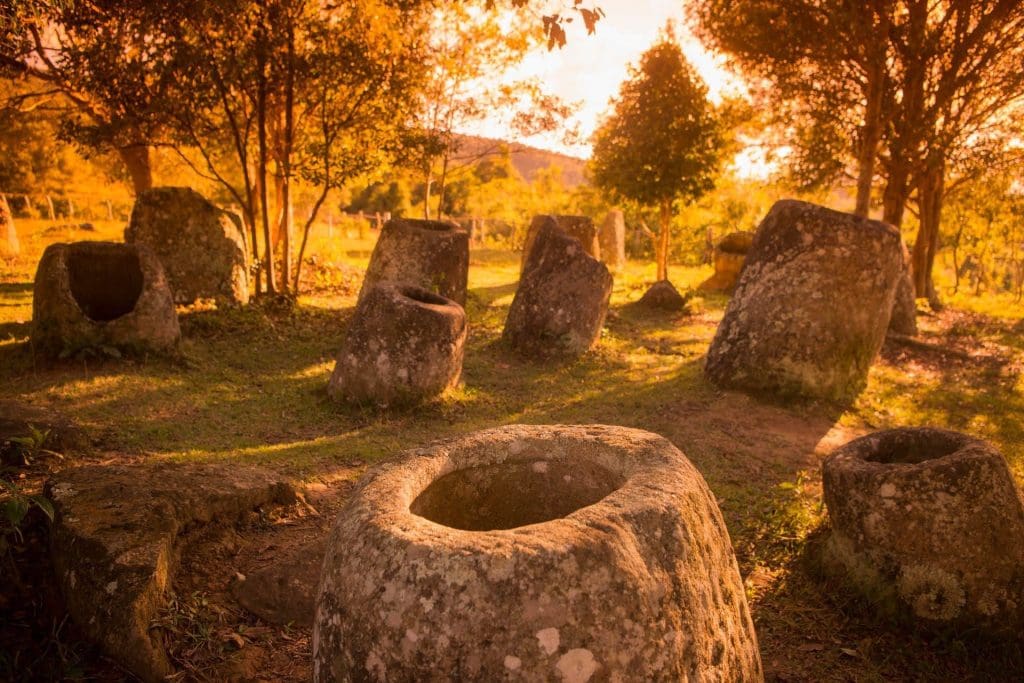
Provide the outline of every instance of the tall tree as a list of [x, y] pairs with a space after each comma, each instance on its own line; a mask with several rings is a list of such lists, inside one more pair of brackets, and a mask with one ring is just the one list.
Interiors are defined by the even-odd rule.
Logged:
[[0, 65], [4, 74], [28, 81], [19, 104], [60, 95], [73, 106], [64, 109], [63, 134], [88, 148], [116, 150], [129, 173], [136, 193], [153, 186], [150, 151], [159, 123], [153, 112], [172, 76], [168, 55], [160, 38], [181, 15], [184, 4], [166, 0], [93, 0], [87, 3], [70, 0], [20, 0], [5, 10], [2, 21], [11, 31], [0, 43]]
[[[698, 0], [691, 9], [699, 34], [707, 43], [731, 55], [746, 74], [763, 80], [770, 86], [760, 91], [779, 113], [795, 151], [793, 162], [798, 176], [818, 186], [833, 182], [853, 164], [858, 184], [857, 211], [867, 212], [871, 179], [880, 174], [886, 181], [881, 195], [884, 220], [900, 227], [908, 201], [915, 198], [921, 223], [912, 253], [915, 292], [936, 302], [931, 272], [936, 250], [943, 197], [957, 166], [950, 160], [970, 158], [979, 138], [991, 137], [1020, 105], [1024, 90], [1024, 5], [1017, 0], [745, 0]], [[1000, 138], [1005, 152], [1012, 143], [1013, 134]]]
[[707, 87], [685, 58], [670, 25], [656, 43], [642, 55], [639, 66], [631, 68], [629, 79], [622, 84], [611, 115], [598, 129], [594, 137], [591, 173], [594, 183], [619, 198], [657, 209], [659, 214], [659, 231], [655, 241], [657, 280], [667, 280], [667, 265], [672, 217], [676, 203], [694, 201], [713, 189], [722, 163], [726, 142], [721, 118], [707, 98]]
[[[433, 12], [428, 40], [426, 77], [423, 84], [421, 108], [417, 123], [421, 133], [417, 163], [421, 166], [424, 179], [424, 218], [431, 217], [431, 199], [436, 185], [438, 215], [445, 204], [446, 186], [452, 177], [468, 174], [478, 161], [498, 151], [498, 142], [491, 146], [465, 145], [461, 133], [484, 121], [504, 127], [521, 138], [556, 130], [572, 111], [560, 99], [546, 92], [536, 79], [510, 80], [509, 74], [545, 37], [540, 26], [531, 25], [524, 9], [499, 13], [486, 11], [470, 3], [442, 3]], [[521, 28], [509, 30], [513, 22]]]

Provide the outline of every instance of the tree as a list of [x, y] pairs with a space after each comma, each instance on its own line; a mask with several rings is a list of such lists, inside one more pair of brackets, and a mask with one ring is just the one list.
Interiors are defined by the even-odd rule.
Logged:
[[469, 173], [480, 160], [498, 151], [498, 143], [490, 145], [467, 144], [461, 133], [486, 119], [507, 128], [522, 137], [553, 131], [563, 123], [572, 110], [559, 99], [545, 92], [535, 79], [509, 81], [506, 77], [545, 36], [539, 27], [530, 27], [524, 11], [519, 10], [512, 16], [524, 28], [508, 30], [509, 16], [484, 11], [469, 2], [443, 3], [434, 11], [428, 40], [428, 62], [417, 124], [421, 132], [417, 162], [422, 169], [424, 194], [423, 198], [424, 218], [431, 218], [431, 199], [436, 184], [437, 214], [446, 213], [448, 184], [452, 177]]
[[0, 66], [5, 75], [25, 81], [16, 101], [8, 100], [8, 106], [25, 107], [39, 101], [59, 101], [63, 106], [62, 134], [89, 149], [115, 150], [126, 167], [136, 193], [149, 188], [153, 183], [150, 152], [158, 121], [153, 115], [172, 76], [168, 61], [169, 56], [159, 38], [181, 17], [185, 4], [165, 0], [94, 0], [86, 3], [69, 0], [19, 0], [1, 18], [10, 31], [0, 43]]
[[612, 115], [599, 127], [594, 137], [591, 171], [593, 183], [617, 197], [657, 209], [659, 213], [659, 233], [656, 238], [657, 280], [666, 280], [671, 222], [675, 203], [695, 201], [714, 188], [716, 176], [721, 166], [726, 144], [721, 118], [707, 98], [707, 88], [683, 54], [669, 26], [657, 43], [644, 53], [637, 68], [631, 68], [629, 79], [622, 84]]
[[700, 0], [691, 9], [699, 35], [710, 45], [732, 56], [745, 74], [766, 81], [759, 93], [777, 114], [794, 152], [792, 167], [807, 184], [826, 185], [841, 177], [853, 162], [858, 189], [857, 213], [867, 214], [874, 177], [883, 176], [882, 218], [900, 228], [908, 201], [915, 200], [921, 220], [912, 255], [916, 293], [937, 303], [931, 273], [935, 256], [944, 194], [956, 173], [977, 165], [979, 139], [986, 139], [984, 157], [994, 147], [1011, 156], [1014, 136], [1005, 125], [1024, 96], [1024, 5], [1017, 0], [866, 0]]

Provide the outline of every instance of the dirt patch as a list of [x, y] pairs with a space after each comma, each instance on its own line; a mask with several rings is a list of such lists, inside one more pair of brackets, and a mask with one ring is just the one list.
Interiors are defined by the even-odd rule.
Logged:
[[326, 538], [337, 514], [352, 489], [357, 470], [339, 470], [306, 487], [304, 502], [251, 514], [237, 526], [211, 526], [198, 530], [188, 537], [168, 608], [161, 614], [159, 622], [170, 658], [179, 671], [171, 680], [309, 682], [312, 674], [312, 624], [277, 625], [263, 620], [240, 605], [234, 593], [240, 581], [296, 556]]

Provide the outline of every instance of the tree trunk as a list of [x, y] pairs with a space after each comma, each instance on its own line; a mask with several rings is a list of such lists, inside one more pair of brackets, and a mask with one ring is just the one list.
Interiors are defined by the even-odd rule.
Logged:
[[432, 173], [429, 169], [425, 175], [424, 190], [424, 220], [430, 220], [431, 218], [430, 203], [432, 191], [432, 186], [433, 180]]
[[284, 140], [282, 160], [283, 181], [282, 194], [282, 229], [283, 235], [282, 286], [284, 291], [288, 291], [291, 279], [291, 235], [292, 229], [291, 162], [294, 128], [294, 81], [295, 59], [295, 38], [293, 25], [289, 22], [288, 31], [288, 56], [286, 66], [286, 74], [284, 114]]
[[137, 195], [153, 187], [153, 183], [150, 152], [150, 146], [143, 144], [137, 144], [118, 148], [117, 150], [131, 177], [134, 192]]
[[669, 242], [669, 237], [671, 221], [671, 201], [664, 201], [660, 207], [660, 228], [656, 248], [657, 281], [668, 280], [668, 273], [667, 269]]
[[897, 228], [901, 229], [903, 217], [908, 196], [909, 169], [904, 162], [893, 160], [893, 168], [890, 168], [888, 181], [883, 192], [883, 220]]
[[881, 47], [877, 51], [868, 75], [867, 98], [864, 123], [861, 129], [860, 149], [858, 151], [858, 173], [856, 203], [854, 213], [859, 216], [868, 217], [870, 210], [871, 193], [874, 177], [875, 162], [882, 131], [882, 106], [885, 88], [885, 43], [879, 40]]
[[[265, 26], [261, 25], [257, 30], [257, 38], [256, 63], [258, 76], [256, 105], [258, 146], [257, 179], [260, 190], [260, 209], [265, 248], [266, 289], [268, 294], [275, 294], [276, 288], [270, 222], [267, 186], [268, 155], [267, 134], [268, 95], [266, 50], [265, 44], [267, 39]], [[267, 21], [264, 16], [259, 19], [260, 23]]]
[[944, 162], [940, 160], [929, 165], [918, 180], [918, 192], [920, 208], [920, 225], [912, 254], [914, 284], [916, 296], [928, 298], [933, 307], [940, 307], [932, 276], [934, 261], [937, 250], [942, 208], [944, 199]]

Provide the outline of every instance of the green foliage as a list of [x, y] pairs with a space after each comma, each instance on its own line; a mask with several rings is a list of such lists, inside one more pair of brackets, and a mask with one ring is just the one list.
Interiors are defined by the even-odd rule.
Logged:
[[725, 140], [721, 123], [707, 97], [707, 88], [683, 54], [670, 32], [642, 56], [639, 67], [632, 69], [630, 77], [622, 86], [612, 114], [595, 133], [591, 169], [593, 183], [620, 198], [649, 206], [658, 206], [666, 202], [695, 200], [712, 190], [721, 164]]
[[8, 440], [18, 452], [17, 456], [23, 466], [32, 465], [35, 460], [44, 455], [63, 459], [63, 455], [55, 451], [44, 448], [50, 436], [50, 430], [41, 430], [32, 425], [28, 424], [29, 434], [21, 437], [13, 437]]

